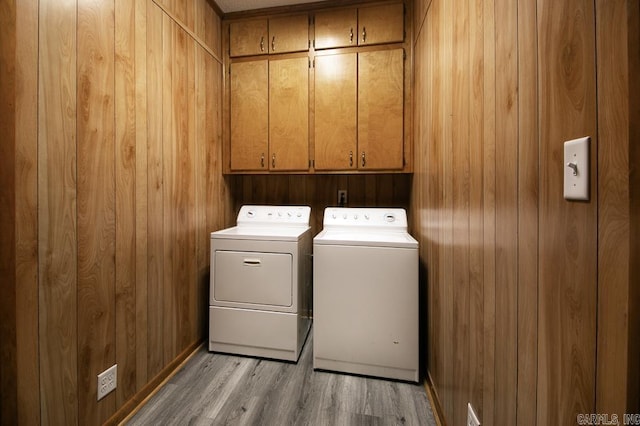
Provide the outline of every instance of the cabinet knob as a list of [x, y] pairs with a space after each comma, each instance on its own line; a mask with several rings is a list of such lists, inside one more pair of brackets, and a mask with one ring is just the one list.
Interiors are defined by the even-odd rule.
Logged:
[[264, 52], [264, 36], [261, 36], [260, 43], [260, 48], [261, 52]]
[[365, 42], [366, 42], [366, 27], [363, 27], [362, 36], [362, 41]]
[[261, 167], [264, 168], [264, 154], [262, 154], [261, 157]]
[[353, 36], [354, 36], [353, 32], [353, 28], [350, 28], [350, 44], [354, 43], [353, 42]]
[[271, 45], [272, 49], [272, 51], [275, 51], [275, 36], [273, 36]]
[[272, 156], [272, 168], [275, 168], [276, 155], [275, 152]]
[[365, 153], [363, 150], [361, 157], [362, 163], [362, 167], [365, 167], [366, 165], [366, 158]]
[[349, 156], [349, 166], [352, 167], [353, 167], [353, 153], [354, 152], [350, 151]]

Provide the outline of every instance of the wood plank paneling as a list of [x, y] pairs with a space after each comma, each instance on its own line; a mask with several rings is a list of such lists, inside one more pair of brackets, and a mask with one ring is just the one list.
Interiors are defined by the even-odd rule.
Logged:
[[483, 267], [483, 174], [484, 110], [483, 106], [485, 93], [484, 88], [484, 75], [490, 71], [484, 69], [483, 44], [484, 46], [483, 0], [470, 0], [469, 5], [469, 65], [466, 71], [469, 75], [469, 152], [469, 317], [469, 338], [468, 345], [469, 361], [468, 400], [477, 412], [481, 412], [483, 397], [483, 358], [485, 350], [483, 338], [484, 332]]
[[136, 388], [136, 245], [137, 238], [136, 231], [136, 127], [135, 32], [135, 22], [136, 6], [135, 2], [116, 0], [114, 4], [115, 54], [115, 223], [115, 269], [115, 358], [118, 365], [119, 380], [116, 390], [116, 406], [121, 405], [135, 394]]
[[[414, 232], [421, 245], [421, 259], [426, 262], [428, 328], [428, 372], [447, 422], [464, 423], [465, 401], [471, 401], [483, 424], [575, 424], [578, 413], [604, 412], [593, 405], [596, 400], [595, 339], [596, 282], [612, 293], [608, 303], [617, 314], [599, 314], [620, 327], [624, 308], [636, 303], [630, 292], [604, 284], [617, 275], [601, 269], [597, 251], [595, 202], [569, 203], [562, 199], [562, 141], [583, 135], [594, 136], [592, 153], [597, 152], [595, 104], [595, 23], [602, 25], [602, 33], [615, 32], [598, 51], [617, 50], [617, 55], [628, 55], [626, 36], [608, 21], [628, 20], [629, 6], [608, 4], [609, 11], [619, 8], [615, 19], [604, 15], [594, 21], [594, 5], [584, 1], [517, 3], [494, 0], [459, 0], [452, 4], [434, 0], [413, 22], [424, 23], [416, 32], [415, 49], [416, 72], [414, 121], [415, 169], [411, 199]], [[612, 60], [597, 74], [615, 81], [616, 87], [597, 91], [624, 100], [624, 60]], [[617, 153], [597, 167], [629, 177], [629, 167], [618, 160], [633, 157], [621, 144], [616, 144]], [[617, 375], [637, 372], [637, 360], [626, 365], [623, 358], [607, 348], [610, 362], [622, 362]], [[622, 206], [632, 184], [621, 181], [611, 195]], [[609, 390], [601, 390], [620, 404], [621, 380], [615, 393], [612, 378]], [[619, 224], [632, 224], [633, 220], [614, 214]], [[622, 263], [633, 257], [618, 246]], [[614, 346], [631, 354], [635, 350], [619, 342]], [[601, 339], [611, 344], [616, 338], [608, 332]], [[632, 277], [634, 272], [623, 266], [621, 276]], [[594, 189], [595, 177], [592, 182], [592, 198], [603, 204]], [[627, 388], [627, 402], [638, 395]], [[619, 333], [619, 337], [638, 329], [630, 327]], [[600, 239], [607, 239], [607, 230], [602, 229]], [[596, 281], [596, 264], [601, 277]], [[599, 109], [607, 106], [598, 100]]]
[[324, 209], [329, 206], [337, 206], [337, 190], [342, 189], [347, 189], [349, 199], [347, 205], [351, 207], [367, 207], [383, 206], [396, 207], [408, 209], [410, 193], [410, 176], [402, 174], [387, 174], [385, 175], [351, 176], [343, 175], [254, 175], [234, 176], [240, 188], [234, 191], [234, 211], [230, 220], [231, 224], [235, 224], [237, 214], [241, 206], [245, 204], [285, 204], [307, 205], [312, 208], [310, 221], [313, 235], [321, 231], [323, 219]]
[[[630, 185], [630, 228], [629, 239], [631, 243], [629, 257], [630, 261], [629, 284], [640, 282], [640, 263], [633, 259], [640, 259], [640, 173], [630, 165], [640, 164], [640, 144], [630, 142], [640, 140], [640, 81], [636, 78], [630, 78], [640, 73], [640, 3], [632, 1], [627, 1], [627, 10], [629, 66], [628, 70], [629, 86], [629, 143]], [[627, 412], [640, 412], [640, 360], [640, 341], [636, 338], [640, 333], [640, 285], [629, 285], [629, 307], [630, 315], [627, 335], [629, 340], [628, 357], [629, 361], [627, 374], [630, 379], [627, 385]]]
[[115, 143], [114, 66], [115, 62], [114, 31], [114, 2], [89, 1], [78, 3], [78, 32], [85, 35], [78, 38], [77, 79], [78, 94], [77, 139], [77, 181], [78, 241], [78, 380], [79, 422], [89, 424], [103, 423], [115, 410], [115, 394], [109, 394], [96, 405], [96, 376], [116, 363], [115, 351], [115, 257], [116, 253], [115, 198]]
[[147, 314], [148, 332], [148, 340], [147, 351], [148, 355], [147, 374], [149, 378], [154, 377], [163, 367], [163, 342], [164, 338], [163, 313], [164, 298], [163, 289], [164, 274], [163, 263], [164, 259], [163, 204], [162, 145], [163, 126], [162, 105], [163, 82], [162, 78], [163, 60], [163, 16], [161, 10], [148, 0], [147, 17], [147, 93], [148, 141], [147, 184], [148, 220], [147, 224], [148, 240], [147, 274], [148, 278], [147, 294], [148, 300]]
[[[225, 224], [229, 202], [209, 211], [208, 202], [230, 199], [219, 163], [220, 155], [207, 155], [221, 150], [219, 109], [221, 94], [220, 64], [193, 31], [178, 24], [151, 1], [29, 1], [9, 3], [0, 14], [10, 37], [3, 36], [3, 61], [21, 75], [2, 80], [2, 92], [13, 109], [2, 116], [11, 122], [10, 143], [2, 146], [16, 151], [6, 155], [7, 188], [9, 212], [15, 219], [4, 234], [16, 258], [2, 257], [13, 265], [5, 275], [9, 286], [3, 300], [7, 306], [2, 337], [7, 373], [2, 373], [2, 420], [10, 424], [99, 424], [132, 407], [131, 401], [140, 401], [170, 370], [166, 369], [195, 346], [204, 333], [204, 308], [199, 306], [208, 276], [197, 277], [199, 267], [207, 275], [208, 259], [202, 255], [197, 266], [195, 241], [208, 239], [209, 227]], [[186, 20], [196, 26], [189, 14], [199, 9], [199, 31], [213, 43], [220, 38], [220, 20], [207, 1], [185, 4]], [[120, 366], [117, 391], [96, 402], [96, 375], [117, 362]], [[165, 312], [159, 285], [167, 288], [176, 309]], [[173, 30], [175, 49], [165, 50], [162, 34]], [[212, 174], [208, 163], [195, 167], [196, 152], [219, 169]], [[162, 95], [168, 91], [176, 104], [163, 109]], [[164, 336], [163, 324], [175, 325], [173, 339]], [[195, 182], [207, 182], [207, 190], [195, 191]], [[163, 134], [165, 120], [175, 132]], [[196, 61], [196, 49], [207, 59]], [[170, 263], [175, 252], [178, 263]], [[7, 93], [15, 83], [15, 93]]]
[[136, 241], [135, 250], [136, 263], [135, 268], [135, 314], [136, 328], [135, 332], [136, 340], [135, 344], [136, 362], [135, 372], [136, 382], [136, 390], [143, 389], [148, 380], [148, 267], [147, 259], [148, 255], [148, 183], [147, 179], [148, 167], [148, 148], [147, 91], [147, 0], [135, 0], [134, 36], [135, 42], [135, 115], [136, 119], [135, 170], [135, 224]]
[[41, 422], [47, 424], [77, 424], [79, 399], [77, 386], [78, 380], [78, 339], [77, 270], [76, 157], [76, 1], [60, 2], [56, 0], [39, 1], [38, 128], [38, 213], [39, 300], [40, 396]]
[[637, 99], [639, 86], [635, 77], [640, 70], [640, 7], [637, 2], [621, 1], [614, 2], [596, 1], [596, 50], [599, 55], [597, 63], [598, 111], [598, 307], [596, 412], [616, 414], [622, 420], [624, 413], [639, 412], [640, 398], [638, 386], [638, 316], [637, 312], [638, 302], [638, 223], [640, 219], [638, 207], [638, 173], [630, 172], [640, 161], [637, 145], [640, 113]]
[[[457, 332], [452, 335], [453, 353], [452, 377], [453, 383], [464, 383], [468, 381], [470, 357], [468, 346], [470, 335], [469, 323], [470, 285], [470, 245], [469, 236], [470, 198], [470, 145], [470, 120], [464, 118], [451, 127], [452, 150], [451, 154], [452, 226], [452, 257], [456, 264], [451, 275], [453, 321], [452, 326]], [[470, 77], [469, 48], [469, 2], [459, 2], [452, 17], [453, 36], [452, 49], [455, 54], [452, 58], [452, 101], [451, 110], [454, 117], [469, 117]], [[463, 387], [453, 394], [453, 424], [464, 424], [466, 417], [465, 407], [469, 399], [469, 387]]]
[[538, 72], [536, 52], [537, 47], [536, 22], [530, 17], [535, 16], [535, 3], [528, 1], [518, 1], [518, 188], [518, 243], [517, 322], [517, 425], [536, 425], [537, 356], [538, 296], [537, 292], [538, 278], [538, 209], [539, 177], [537, 93], [537, 80]]
[[494, 424], [516, 424], [517, 368], [517, 282], [518, 278], [517, 263], [518, 250], [517, 237], [517, 210], [518, 136], [518, 116], [517, 21], [517, 4], [507, 0], [495, 0], [496, 101], [495, 108], [499, 123], [496, 127], [496, 185], [495, 189], [496, 205], [496, 279], [495, 283], [496, 323], [496, 336], [500, 336], [499, 344], [495, 346], [496, 378], [495, 399], [501, 403], [496, 405]]
[[39, 376], [38, 317], [38, 192], [37, 176], [38, 106], [36, 101], [38, 94], [38, 2], [34, 0], [16, 2], [16, 44], [21, 47], [16, 50], [16, 133], [16, 177], [15, 181], [16, 205], [15, 249], [16, 263], [16, 328], [17, 390], [18, 398], [17, 407], [17, 424], [40, 424], [40, 415]]
[[0, 303], [0, 344], [2, 348], [0, 355], [0, 423], [5, 424], [16, 423], [18, 418], [17, 407], [17, 380], [16, 311], [17, 293], [15, 284], [16, 280], [16, 254], [15, 250], [16, 232], [16, 137], [16, 106], [14, 102], [16, 95], [16, 78], [15, 59], [17, 54], [16, 47], [16, 1], [4, 2], [0, 8], [0, 25], [4, 28], [0, 42], [0, 72], [2, 76], [0, 83], [0, 131], [4, 137], [0, 150], [0, 155], [4, 162], [0, 171], [0, 202], [2, 206], [0, 213], [0, 231], [3, 235], [3, 239], [0, 243], [0, 273], [3, 277], [0, 287], [3, 297]]
[[[596, 128], [595, 34], [594, 3], [579, 0], [556, 3], [539, 0], [537, 9], [538, 23], [538, 53], [539, 69], [548, 71], [539, 74], [540, 154], [540, 205], [539, 292], [538, 397], [537, 420], [539, 424], [575, 424], [577, 413], [593, 413], [595, 409], [595, 370], [597, 271], [597, 234], [596, 209], [598, 196], [595, 177], [598, 142]], [[591, 135], [591, 202], [568, 202], [562, 197], [563, 174], [563, 141]]]

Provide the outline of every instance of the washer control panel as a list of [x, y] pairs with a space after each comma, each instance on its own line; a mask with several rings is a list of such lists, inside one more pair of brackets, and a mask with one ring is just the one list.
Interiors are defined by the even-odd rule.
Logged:
[[274, 224], [285, 225], [301, 225], [308, 226], [310, 222], [310, 216], [311, 208], [307, 206], [276, 206], [254, 205], [244, 205], [241, 208], [237, 218], [237, 224], [240, 226], [244, 225], [253, 226], [270, 226]]
[[407, 218], [405, 209], [395, 208], [351, 208], [329, 207], [325, 209], [323, 224], [324, 227], [340, 226], [351, 227], [374, 227], [394, 229], [406, 229], [407, 225]]

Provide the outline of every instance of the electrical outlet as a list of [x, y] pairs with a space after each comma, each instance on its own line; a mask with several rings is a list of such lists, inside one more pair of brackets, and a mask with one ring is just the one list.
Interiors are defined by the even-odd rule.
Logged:
[[97, 377], [97, 400], [101, 399], [116, 388], [117, 384], [117, 364], [114, 364], [113, 366], [101, 373]]
[[347, 204], [348, 200], [347, 195], [348, 195], [347, 190], [338, 190], [337, 201], [339, 206], [344, 206]]
[[467, 426], [481, 426], [481, 424], [473, 408], [469, 402], [468, 404], [468, 405]]

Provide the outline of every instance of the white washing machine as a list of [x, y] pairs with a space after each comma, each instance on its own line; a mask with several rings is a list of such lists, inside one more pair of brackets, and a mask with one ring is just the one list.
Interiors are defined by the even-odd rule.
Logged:
[[237, 226], [211, 233], [209, 336], [209, 350], [214, 351], [294, 361], [298, 359], [311, 324], [311, 253], [310, 206], [264, 206], [246, 205], [241, 208], [237, 220]]
[[406, 212], [402, 209], [366, 208], [326, 208], [324, 214], [323, 229], [314, 239], [314, 272], [313, 297], [314, 333], [313, 368], [418, 382], [419, 371], [418, 256], [418, 242], [408, 233]]

